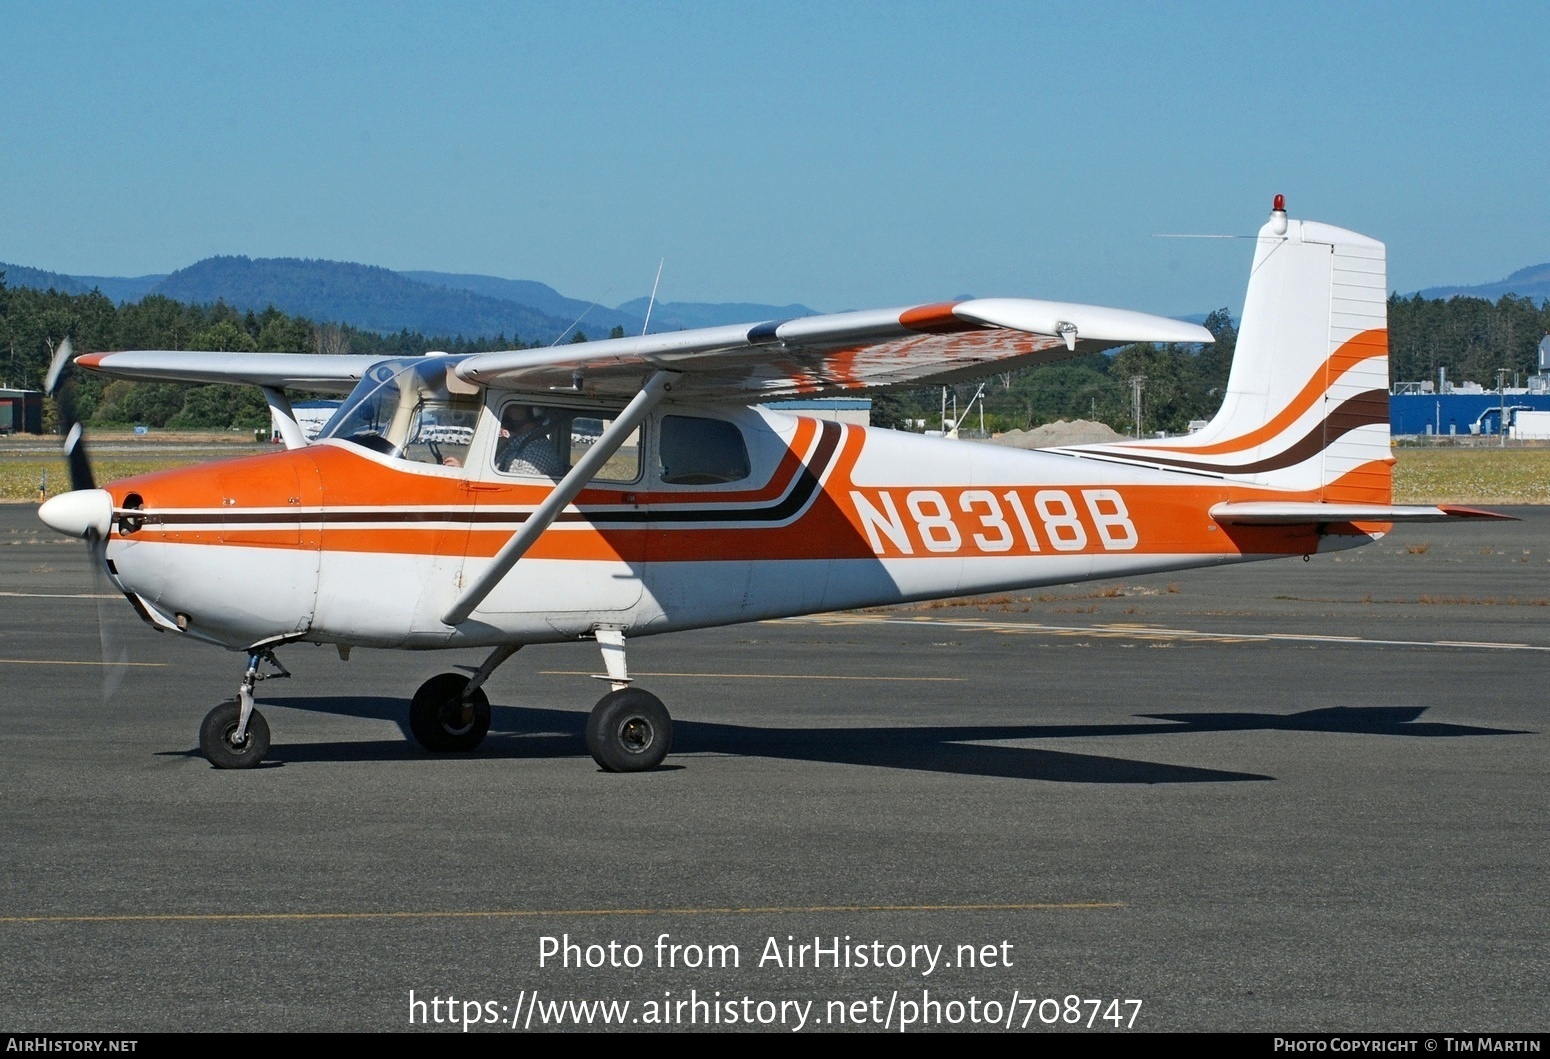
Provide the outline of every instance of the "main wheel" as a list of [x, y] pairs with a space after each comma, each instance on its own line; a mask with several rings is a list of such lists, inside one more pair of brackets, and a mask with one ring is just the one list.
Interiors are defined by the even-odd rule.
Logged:
[[410, 708], [410, 728], [415, 738], [425, 750], [435, 753], [472, 751], [482, 743], [488, 731], [491, 717], [489, 701], [482, 688], [477, 690], [465, 702], [465, 692], [470, 679], [460, 674], [448, 673], [436, 676], [425, 682], [414, 695]]
[[599, 700], [589, 715], [586, 731], [587, 747], [594, 759], [604, 770], [612, 772], [632, 772], [653, 769], [662, 762], [670, 749], [672, 738], [672, 722], [666, 707], [653, 694], [637, 688], [627, 688], [611, 692]]
[[201, 724], [199, 736], [200, 750], [214, 767], [224, 769], [238, 769], [253, 768], [262, 762], [270, 747], [270, 733], [266, 721], [256, 709], [251, 712], [245, 734], [240, 743], [236, 738], [241, 712], [240, 703], [230, 699], [212, 709]]

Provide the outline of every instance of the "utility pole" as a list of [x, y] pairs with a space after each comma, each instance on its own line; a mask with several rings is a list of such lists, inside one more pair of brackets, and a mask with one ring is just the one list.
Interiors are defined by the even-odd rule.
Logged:
[[1500, 439], [1500, 447], [1505, 448], [1507, 435], [1506, 401], [1505, 388], [1505, 377], [1510, 369], [1500, 367], [1497, 371], [1498, 381], [1498, 389], [1500, 401], [1499, 425]]
[[1146, 378], [1143, 374], [1129, 378], [1132, 390], [1134, 421], [1134, 436], [1139, 440], [1142, 435], [1142, 394]]

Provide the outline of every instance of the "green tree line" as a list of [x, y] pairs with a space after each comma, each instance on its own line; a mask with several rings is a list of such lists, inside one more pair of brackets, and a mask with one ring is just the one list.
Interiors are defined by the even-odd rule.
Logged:
[[[986, 390], [986, 426], [993, 431], [1030, 428], [1059, 419], [1091, 419], [1129, 434], [1135, 421], [1130, 379], [1142, 376], [1142, 433], [1185, 431], [1190, 420], [1209, 419], [1220, 406], [1236, 341], [1236, 329], [1227, 309], [1209, 315], [1204, 324], [1217, 338], [1210, 346], [1128, 346], [1115, 354], [1081, 357], [1018, 372], [993, 382]], [[1550, 303], [1508, 295], [1496, 301], [1461, 296], [1444, 299], [1392, 296], [1387, 303], [1391, 378], [1396, 381], [1436, 380], [1439, 368], [1447, 368], [1451, 382], [1474, 381], [1493, 388], [1499, 368], [1508, 370], [1508, 385], [1538, 372], [1537, 345], [1550, 331]], [[940, 420], [940, 389], [887, 395], [874, 403], [873, 421], [893, 425], [924, 418], [934, 428]], [[956, 387], [960, 404], [971, 397], [976, 386]], [[964, 426], [978, 426], [977, 411]]]
[[[41, 390], [54, 348], [67, 335], [78, 352], [132, 349], [194, 349], [224, 351], [367, 354], [386, 357], [419, 355], [431, 349], [462, 353], [522, 347], [518, 336], [482, 338], [431, 336], [408, 331], [385, 335], [340, 324], [323, 324], [270, 307], [262, 312], [240, 312], [222, 302], [194, 306], [153, 294], [136, 303], [117, 305], [98, 292], [72, 294], [6, 286], [0, 272], [0, 350], [5, 358], [0, 380], [12, 388]], [[137, 425], [178, 428], [250, 428], [268, 425], [270, 415], [262, 395], [253, 387], [114, 381], [83, 371], [75, 377], [77, 415], [96, 426]]]
[[1437, 380], [1438, 368], [1447, 368], [1450, 381], [1474, 381], [1493, 388], [1498, 369], [1504, 369], [1521, 377], [1537, 373], [1537, 346], [1550, 329], [1550, 302], [1536, 303], [1533, 299], [1506, 295], [1494, 303], [1480, 298], [1423, 299], [1417, 295], [1410, 298], [1391, 297], [1388, 304], [1391, 378], [1396, 381]]
[[[1191, 420], [1208, 419], [1220, 405], [1238, 333], [1229, 312], [1224, 308], [1209, 314], [1204, 325], [1217, 338], [1214, 344], [1198, 346], [1136, 344], [1121, 348], [1117, 353], [1081, 356], [993, 377], [986, 385], [984, 404], [986, 429], [991, 433], [1030, 428], [1060, 419], [1101, 421], [1124, 433], [1134, 428], [1133, 378], [1142, 378], [1142, 433], [1185, 431]], [[937, 388], [874, 395], [873, 423], [897, 427], [923, 418], [933, 430], [941, 424], [941, 389]], [[978, 384], [954, 387], [961, 410], [977, 390]], [[963, 424], [965, 428], [978, 428], [979, 416], [976, 409]]]
[[[100, 293], [72, 294], [6, 286], [0, 272], [0, 350], [6, 358], [0, 381], [15, 388], [40, 389], [55, 345], [68, 335], [79, 352], [130, 349], [187, 349], [412, 356], [434, 348], [457, 354], [522, 347], [520, 337], [427, 336], [408, 330], [388, 335], [288, 314], [274, 308], [244, 313], [222, 303], [195, 306], [156, 295], [118, 306]], [[1230, 312], [1220, 308], [1204, 321], [1217, 340], [1209, 346], [1131, 345], [1112, 355], [1090, 355], [992, 377], [985, 390], [985, 422], [990, 430], [1026, 429], [1059, 419], [1093, 419], [1127, 433], [1133, 426], [1132, 378], [1142, 377], [1142, 433], [1184, 431], [1191, 420], [1210, 418], [1220, 405], [1237, 336]], [[1499, 367], [1525, 376], [1537, 370], [1536, 346], [1550, 330], [1550, 305], [1508, 295], [1494, 303], [1478, 298], [1427, 299], [1391, 297], [1388, 304], [1392, 379], [1436, 379], [1438, 367], [1447, 367], [1451, 379], [1493, 384]], [[155, 427], [244, 428], [267, 425], [269, 411], [254, 388], [112, 381], [83, 372], [76, 381], [78, 414], [95, 425], [143, 424]], [[873, 423], [893, 427], [923, 420], [931, 427], [939, 426], [941, 390], [932, 388], [874, 394]], [[973, 396], [976, 386], [956, 387], [960, 404]], [[965, 425], [978, 426], [977, 410]], [[586, 341], [579, 331], [570, 340]]]

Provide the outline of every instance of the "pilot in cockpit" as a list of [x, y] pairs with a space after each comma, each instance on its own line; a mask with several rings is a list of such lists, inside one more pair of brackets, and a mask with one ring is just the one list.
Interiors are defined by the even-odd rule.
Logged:
[[506, 406], [502, 413], [500, 439], [496, 450], [495, 465], [497, 470], [506, 473], [560, 478], [569, 470], [558, 454], [553, 434], [557, 419], [550, 410], [541, 407], [514, 403]]

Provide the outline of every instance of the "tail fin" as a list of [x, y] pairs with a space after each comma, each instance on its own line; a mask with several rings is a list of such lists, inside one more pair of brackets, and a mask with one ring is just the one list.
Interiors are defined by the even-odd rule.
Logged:
[[1324, 502], [1390, 503], [1392, 495], [1389, 437], [1386, 255], [1383, 243], [1330, 225], [1288, 219], [1277, 195], [1276, 208], [1260, 233], [1225, 399], [1217, 415], [1199, 432], [1190, 436], [1102, 447], [1108, 452], [1155, 464], [1217, 472], [1253, 484], [1310, 494]]

